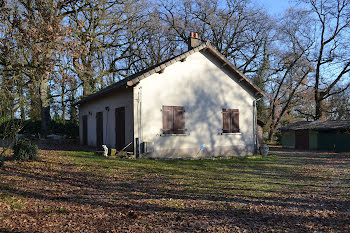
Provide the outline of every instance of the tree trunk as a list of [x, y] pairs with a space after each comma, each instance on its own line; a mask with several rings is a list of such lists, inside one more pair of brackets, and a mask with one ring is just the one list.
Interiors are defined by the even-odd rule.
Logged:
[[274, 124], [275, 126], [275, 107], [273, 104], [271, 114], [271, 122], [269, 128], [268, 141], [271, 142], [272, 138], [273, 138], [275, 129]]
[[23, 96], [24, 96], [23, 89], [23, 83], [21, 82], [18, 84], [19, 88], [19, 93], [18, 91], [19, 97], [19, 104], [20, 112], [21, 120], [24, 121], [25, 121], [26, 116], [25, 115], [25, 106], [24, 106], [25, 104]]
[[272, 142], [271, 141], [274, 135], [275, 131], [275, 125], [273, 121], [272, 121], [269, 128], [268, 141]]
[[83, 95], [84, 97], [89, 95], [90, 93], [90, 88], [89, 88], [90, 86], [88, 81], [87, 78], [84, 78], [83, 81]]
[[50, 113], [50, 109], [48, 95], [48, 80], [49, 74], [50, 73], [46, 72], [41, 76], [40, 88], [39, 93], [40, 91], [41, 112], [41, 135], [44, 139], [48, 135], [49, 129]]
[[70, 121], [74, 123], [77, 123], [78, 121], [77, 114], [77, 110], [75, 104], [74, 106], [75, 102], [74, 91], [71, 95], [73, 96], [71, 96], [70, 109]]
[[[28, 114], [29, 119], [33, 121], [37, 121], [41, 119], [41, 113], [40, 94], [40, 84], [36, 82], [32, 82], [34, 83], [29, 87], [30, 108]], [[35, 78], [31, 76], [31, 80], [35, 80]]]
[[315, 112], [316, 110], [315, 115], [315, 120], [319, 120], [321, 119], [323, 115], [321, 107], [321, 103], [320, 101], [316, 101], [315, 106]]
[[25, 121], [26, 118], [25, 113], [24, 103], [21, 101], [20, 104], [20, 112], [21, 120], [24, 121]]
[[14, 119], [15, 117], [15, 110], [14, 105], [15, 107], [13, 98], [11, 98], [10, 101], [9, 109], [10, 111], [10, 115], [11, 119]]
[[29, 117], [32, 121], [36, 121], [40, 120], [41, 116], [40, 110], [39, 106], [41, 105], [38, 96], [36, 94], [32, 94], [30, 98], [30, 108]]
[[324, 115], [323, 108], [323, 98], [322, 93], [321, 93], [317, 91], [316, 93], [315, 91], [315, 119], [313, 120], [322, 120], [323, 118], [323, 113]]
[[71, 90], [70, 97], [70, 102], [69, 109], [70, 121], [74, 123], [76, 123], [78, 122], [77, 117], [77, 110], [75, 104], [75, 96], [77, 87], [76, 82], [72, 82], [70, 85], [72, 92]]
[[62, 114], [61, 118], [65, 121], [66, 117], [66, 108], [64, 98], [64, 93], [65, 89], [63, 85], [61, 88], [62, 93], [61, 98], [61, 106]]

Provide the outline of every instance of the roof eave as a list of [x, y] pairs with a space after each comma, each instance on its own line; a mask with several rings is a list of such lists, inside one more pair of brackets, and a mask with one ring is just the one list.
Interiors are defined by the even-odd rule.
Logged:
[[146, 78], [151, 75], [155, 73], [159, 73], [160, 72], [169, 66], [179, 61], [183, 61], [189, 56], [194, 53], [206, 48], [210, 45], [209, 41], [206, 42], [180, 55], [175, 57], [167, 62], [158, 66], [151, 70], [135, 78], [128, 81], [127, 84], [129, 86], [134, 86], [138, 84], [141, 80]]
[[235, 73], [242, 78], [238, 81], [240, 82], [244, 81], [250, 87], [254, 90], [255, 93], [254, 94], [256, 98], [258, 98], [267, 97], [266, 93], [263, 91], [257, 86], [244, 74], [240, 71], [224, 56], [217, 50], [208, 42], [207, 41], [208, 44], [207, 49], [218, 58]]
[[204, 49], [208, 50], [218, 58], [226, 65], [236, 74], [240, 77], [239, 82], [244, 81], [249, 87], [253, 89], [254, 94], [255, 98], [267, 97], [267, 95], [257, 86], [251, 81], [241, 72], [225, 57], [218, 51], [213, 47], [209, 41], [206, 42], [180, 55], [173, 58], [166, 62], [161, 64], [146, 72], [139, 75], [137, 74], [132, 75], [125, 79], [97, 92], [93, 94], [83, 98], [75, 104], [82, 104], [106, 94], [110, 93], [119, 88], [124, 86], [128, 87], [132, 87], [138, 84], [142, 80], [155, 73], [159, 73], [163, 71], [167, 67], [179, 61], [185, 61], [187, 57], [191, 55]]
[[102, 96], [110, 93], [117, 89], [122, 88], [129, 87], [126, 84], [126, 82], [118, 82], [99, 91], [95, 93], [82, 98], [82, 99], [78, 101], [75, 105], [80, 105], [85, 103], [93, 99], [94, 99], [98, 98]]

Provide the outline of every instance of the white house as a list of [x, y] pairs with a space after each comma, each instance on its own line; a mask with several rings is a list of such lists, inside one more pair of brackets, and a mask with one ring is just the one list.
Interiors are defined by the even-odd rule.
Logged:
[[200, 45], [197, 34], [192, 33], [189, 42], [189, 50], [184, 53], [124, 79], [96, 93], [86, 97], [79, 101], [80, 125], [80, 139], [82, 144], [99, 147], [103, 144], [118, 150], [126, 150], [134, 152], [136, 156], [162, 158], [203, 157], [241, 155], [253, 154], [257, 148], [256, 100], [265, 94], [208, 42]]

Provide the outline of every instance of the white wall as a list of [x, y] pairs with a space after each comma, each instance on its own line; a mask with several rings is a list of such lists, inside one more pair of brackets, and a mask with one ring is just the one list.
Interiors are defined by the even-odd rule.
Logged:
[[[88, 115], [88, 145], [92, 146], [96, 146], [96, 112], [103, 112], [104, 136], [104, 143], [110, 148], [115, 148], [116, 139], [115, 136], [115, 108], [121, 107], [125, 107], [125, 111], [126, 131], [126, 145], [133, 141], [133, 131], [134, 133], [133, 124], [133, 88], [124, 89], [118, 90], [118, 92], [107, 95], [95, 100], [92, 100], [87, 103], [81, 105], [79, 109], [80, 133], [80, 142], [83, 143], [82, 128], [83, 125], [82, 120], [83, 115]], [[109, 111], [106, 110], [106, 107], [109, 107]]]
[[[156, 73], [142, 80], [134, 89], [134, 102], [135, 120], [134, 135], [138, 138], [139, 124], [138, 92], [141, 90], [142, 101], [141, 104], [142, 113], [141, 117], [142, 141], [149, 142], [154, 152], [148, 156], [159, 157], [207, 156], [235, 154], [250, 154], [254, 151], [253, 112], [254, 95], [239, 83], [236, 77], [230, 76], [229, 72], [220, 68], [222, 66], [213, 57], [205, 53], [198, 52], [189, 56], [185, 62], [178, 62], [166, 68], [163, 74]], [[188, 135], [184, 136], [161, 136], [162, 122], [162, 114], [161, 110], [163, 105], [176, 106], [184, 106], [186, 111], [185, 116], [185, 123]], [[241, 133], [221, 135], [222, 127], [222, 108], [239, 109], [240, 113], [240, 127]], [[205, 149], [201, 151], [201, 144], [205, 144]]]

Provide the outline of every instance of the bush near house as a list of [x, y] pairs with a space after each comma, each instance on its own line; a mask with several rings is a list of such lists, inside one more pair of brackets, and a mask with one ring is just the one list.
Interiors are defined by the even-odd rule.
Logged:
[[32, 161], [37, 159], [38, 148], [36, 144], [34, 142], [24, 138], [17, 141], [13, 148], [13, 156], [15, 160], [22, 161]]

